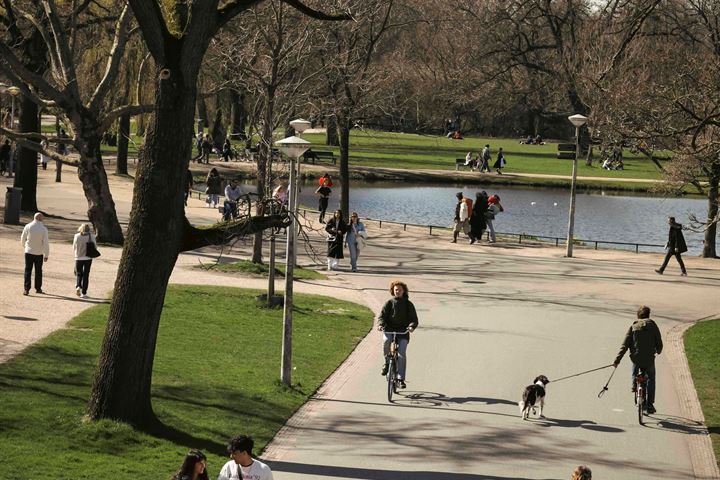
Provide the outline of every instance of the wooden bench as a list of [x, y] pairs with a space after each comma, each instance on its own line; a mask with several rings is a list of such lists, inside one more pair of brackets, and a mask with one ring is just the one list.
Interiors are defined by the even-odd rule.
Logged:
[[455, 160], [456, 166], [456, 171], [459, 171], [461, 167], [467, 167], [471, 168], [472, 171], [473, 169], [473, 168], [471, 164], [465, 165], [466, 161], [465, 158], [458, 158]]
[[333, 165], [336, 165], [336, 157], [332, 151], [315, 151], [309, 150], [304, 154], [304, 158], [306, 162], [308, 161], [312, 161], [312, 163], [315, 163], [321, 159], [325, 158], [331, 160]]

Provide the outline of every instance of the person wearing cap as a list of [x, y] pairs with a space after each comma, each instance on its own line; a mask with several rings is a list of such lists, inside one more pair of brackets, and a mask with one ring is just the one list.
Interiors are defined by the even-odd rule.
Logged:
[[457, 243], [457, 239], [461, 230], [462, 230], [465, 235], [469, 235], [469, 227], [470, 209], [466, 200], [464, 197], [462, 192], [458, 192], [456, 195], [458, 201], [456, 205], [455, 212], [453, 234], [453, 239], [451, 243]]

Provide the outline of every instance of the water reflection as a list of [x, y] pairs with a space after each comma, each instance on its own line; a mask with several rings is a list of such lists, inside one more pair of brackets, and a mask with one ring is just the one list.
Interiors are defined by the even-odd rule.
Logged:
[[[675, 216], [680, 223], [687, 224], [690, 212], [703, 219], [706, 214], [707, 202], [701, 199], [671, 198], [596, 193], [586, 194], [578, 193], [575, 226], [575, 238], [635, 243], [664, 244], [667, 238], [666, 216]], [[459, 190], [472, 198], [481, 188], [477, 186], [421, 185], [388, 182], [376, 183], [354, 182], [350, 194], [351, 209], [366, 217], [411, 223], [444, 226], [451, 225], [456, 201], [455, 196]], [[535, 235], [564, 237], [567, 230], [569, 191], [558, 189], [506, 187], [502, 188], [487, 186], [486, 192], [500, 196], [505, 210], [495, 221], [497, 231]], [[310, 182], [301, 191], [301, 204], [317, 209], [314, 183]], [[686, 230], [685, 234], [691, 254], [698, 254], [702, 247], [702, 235]], [[328, 209], [338, 209], [340, 188], [336, 182]], [[650, 248], [644, 250], [659, 251]]]

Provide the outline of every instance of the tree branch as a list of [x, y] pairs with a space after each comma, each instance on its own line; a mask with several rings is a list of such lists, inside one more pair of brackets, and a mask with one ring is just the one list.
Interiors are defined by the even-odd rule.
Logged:
[[154, 104], [146, 104], [144, 105], [126, 105], [116, 108], [105, 115], [101, 123], [101, 131], [106, 131], [115, 120], [120, 117], [127, 114], [131, 116], [137, 115], [143, 113], [148, 113], [153, 112], [155, 107]]
[[7, 137], [12, 139], [20, 146], [48, 156], [55, 160], [71, 166], [77, 167], [80, 162], [69, 157], [60, 154], [43, 148], [38, 142], [46, 139], [50, 143], [70, 143], [71, 139], [56, 137], [46, 137], [36, 132], [22, 133], [6, 129], [0, 125], [0, 132]]
[[126, 3], [116, 24], [114, 41], [109, 56], [105, 73], [102, 79], [99, 83], [88, 104], [88, 108], [93, 112], [98, 112], [102, 103], [105, 99], [106, 95], [118, 74], [120, 62], [123, 56], [128, 37], [127, 30], [132, 17], [129, 6]]
[[214, 245], [224, 245], [236, 238], [245, 236], [271, 228], [282, 228], [287, 227], [291, 224], [291, 220], [287, 216], [277, 215], [272, 215], [268, 216], [255, 216], [242, 218], [236, 221], [219, 223], [205, 228], [197, 228], [191, 225], [185, 217], [185, 225], [182, 243], [180, 248], [180, 252], [190, 251], [207, 246]]
[[297, 0], [282, 0], [282, 1], [304, 14], [314, 19], [329, 21], [352, 20], [353, 16], [349, 11], [345, 13], [334, 15], [325, 13], [314, 9]]
[[157, 1], [153, 0], [128, 0], [137, 21], [140, 26], [144, 40], [150, 52], [158, 65], [165, 63], [165, 40], [170, 37], [164, 18]]

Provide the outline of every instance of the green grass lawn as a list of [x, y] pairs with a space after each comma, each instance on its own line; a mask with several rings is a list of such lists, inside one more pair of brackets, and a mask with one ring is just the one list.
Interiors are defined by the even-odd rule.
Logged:
[[153, 402], [156, 413], [165, 426], [163, 431], [148, 434], [114, 421], [86, 422], [83, 416], [108, 311], [108, 305], [95, 306], [72, 320], [67, 328], [54, 333], [0, 367], [0, 447], [4, 461], [0, 478], [15, 479], [41, 478], [110, 480], [167, 479], [178, 467], [189, 448], [200, 448], [208, 454], [210, 478], [215, 478], [226, 460], [225, 441], [238, 433], [249, 433], [255, 438], [258, 451], [346, 357], [371, 326], [373, 315], [366, 307], [325, 297], [295, 295], [293, 388], [283, 388], [279, 381], [282, 327], [282, 310], [257, 308], [255, 296], [262, 292], [229, 288], [193, 286], [172, 286], [168, 291], [159, 331], [153, 378]]
[[[507, 161], [506, 172], [570, 175], [572, 166], [570, 160], [560, 160], [556, 158], [557, 144], [552, 142], [545, 145], [521, 145], [518, 139], [467, 137], [463, 140], [453, 140], [440, 136], [352, 130], [350, 141], [350, 165], [412, 169], [430, 169], [455, 170], [455, 158], [464, 158], [469, 150], [476, 156], [486, 144], [490, 144], [494, 162], [498, 148], [503, 147]], [[624, 151], [625, 171], [610, 171], [600, 168], [598, 164], [599, 153], [596, 148], [594, 167], [586, 167], [584, 160], [578, 162], [578, 175], [617, 178], [660, 179], [660, 172], [651, 161]], [[325, 134], [304, 134], [303, 138], [314, 143], [316, 150], [332, 150], [339, 156], [339, 148], [325, 146]]]
[[[246, 274], [254, 276], [263, 277], [267, 278], [270, 267], [266, 264], [258, 264], [248, 260], [241, 260], [241, 261], [229, 263], [218, 263], [207, 266], [199, 266], [196, 268], [206, 268], [225, 272]], [[296, 266], [293, 271], [293, 278], [297, 280], [307, 280], [326, 279], [327, 277], [317, 271]], [[278, 263], [275, 269], [276, 275], [285, 278], [285, 265]]]
[[713, 444], [716, 460], [720, 460], [720, 319], [716, 319], [699, 323], [688, 330], [684, 336], [685, 349], [693, 379], [703, 411]]

